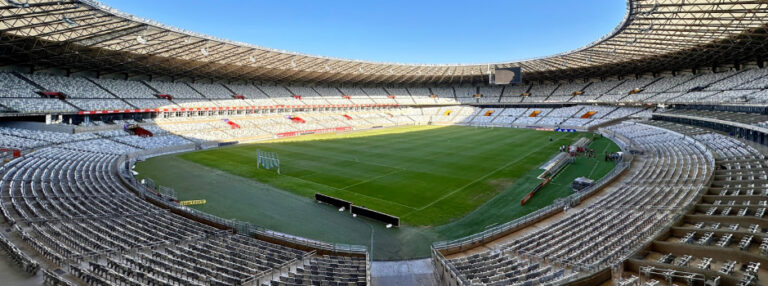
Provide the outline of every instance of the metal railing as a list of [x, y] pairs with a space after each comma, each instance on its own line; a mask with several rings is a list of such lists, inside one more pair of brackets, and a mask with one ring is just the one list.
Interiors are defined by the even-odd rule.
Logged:
[[629, 167], [632, 160], [626, 160], [618, 163], [611, 172], [610, 172], [593, 185], [579, 192], [559, 200], [552, 204], [509, 222], [493, 227], [481, 232], [453, 240], [447, 241], [441, 241], [433, 243], [433, 248], [438, 249], [456, 248], [486, 242], [487, 239], [497, 237], [501, 234], [509, 232], [514, 229], [534, 221], [540, 220], [545, 217], [553, 215], [563, 210], [564, 207], [572, 202], [579, 202], [595, 193]]
[[280, 277], [282, 273], [285, 273], [294, 270], [294, 271], [300, 266], [308, 264], [310, 261], [312, 256], [316, 255], [316, 251], [313, 251], [306, 253], [300, 258], [295, 258], [279, 265], [271, 269], [267, 269], [241, 281], [240, 286], [257, 286], [265, 284], [265, 283], [276, 279]]
[[[124, 165], [124, 168], [119, 168], [122, 177], [126, 179], [125, 181], [138, 191], [140, 197], [145, 198], [150, 197], [155, 199], [156, 203], [160, 204], [169, 209], [179, 211], [202, 220], [211, 222], [238, 231], [238, 233], [249, 236], [255, 235], [274, 239], [314, 249], [324, 250], [333, 252], [359, 254], [368, 254], [367, 246], [323, 242], [297, 236], [290, 235], [248, 223], [231, 219], [225, 219], [196, 209], [181, 205], [167, 197], [152, 191], [148, 188], [137, 181], [130, 171], [130, 164], [124, 164], [138, 157], [134, 155], [125, 155], [116, 163], [116, 167]], [[143, 152], [141, 156], [154, 156], [149, 152]], [[170, 151], [165, 149], [158, 152], [165, 154]], [[177, 149], [172, 151], [180, 152], [185, 150], [184, 149]]]
[[[486, 243], [501, 236], [512, 232], [518, 228], [553, 215], [563, 210], [564, 206], [569, 206], [573, 203], [578, 203], [592, 195], [601, 189], [631, 166], [633, 156], [628, 156], [616, 165], [613, 170], [601, 178], [596, 184], [585, 189], [579, 192], [558, 200], [550, 205], [530, 213], [522, 217], [475, 234], [453, 240], [436, 242], [432, 244], [433, 262], [448, 269], [455, 282], [459, 285], [471, 285], [471, 283], [456, 269], [447, 260], [439, 250], [446, 249], [462, 248], [479, 244]], [[595, 267], [583, 267], [580, 272], [569, 275], [558, 282], [568, 283], [596, 273], [602, 269]], [[627, 138], [621, 138], [627, 140], [618, 144], [621, 149], [626, 152], [629, 146], [624, 142], [632, 142]], [[601, 130], [602, 134], [610, 138], [615, 142], [617, 138], [608, 134]]]
[[264, 236], [279, 240], [288, 242], [317, 249], [327, 250], [334, 252], [341, 252], [361, 254], [367, 254], [367, 246], [324, 242], [287, 234], [265, 228], [248, 223], [238, 222], [245, 225], [244, 232], [249, 235], [253, 235]]
[[[438, 283], [442, 283], [443, 285], [447, 285], [446, 281], [441, 281], [443, 280], [441, 276], [444, 274], [450, 274], [455, 280], [453, 281], [461, 285], [471, 285], [471, 283], [450, 263], [447, 260], [438, 250], [433, 247], [432, 250], [433, 263], [435, 264], [434, 274], [436, 275], [437, 281]], [[447, 268], [448, 271], [443, 271], [445, 270], [439, 267], [440, 266]]]
[[251, 223], [239, 221], [232, 219], [226, 219], [192, 208], [186, 206], [182, 206], [173, 201], [164, 200], [160, 200], [161, 203], [170, 208], [184, 212], [192, 216], [221, 225], [237, 230], [239, 234], [250, 236], [254, 235], [271, 238], [315, 249], [325, 250], [335, 252], [363, 254], [367, 253], [367, 247], [360, 245], [354, 245], [324, 242], [287, 234], [251, 224]]
[[[644, 249], [674, 224], [682, 219], [686, 213], [691, 211], [706, 192], [713, 179], [715, 161], [711, 151], [705, 148], [701, 142], [686, 138], [689, 142], [698, 146], [700, 150], [706, 151], [708, 160], [708, 168], [712, 171], [706, 183], [696, 191], [695, 195], [681, 208], [659, 209], [659, 211], [668, 213], [658, 225], [637, 235], [643, 239], [633, 247], [621, 251], [619, 258], [611, 261], [601, 261], [593, 264], [583, 265], [573, 265], [564, 261], [553, 261], [569, 266], [573, 269], [578, 269], [578, 273], [573, 273], [563, 279], [556, 281], [560, 286], [589, 277], [611, 266], [612, 261], [624, 261], [632, 255]], [[598, 184], [581, 193], [574, 194], [568, 197], [578, 201], [599, 190], [600, 186], [607, 183], [629, 166], [632, 156], [628, 161], [620, 163], [610, 174], [603, 177]], [[470, 285], [456, 269], [452, 267], [438, 250], [437, 242], [433, 247], [433, 256], [436, 263], [442, 263], [457, 279], [453, 281], [461, 285]], [[486, 232], [499, 233], [492, 229], [485, 232], [453, 241], [442, 243], [442, 248], [449, 248], [478, 243], [480, 239], [478, 235], [490, 237]], [[520, 225], [544, 215], [549, 211], [556, 211], [558, 205], [563, 206], [556, 203], [545, 208], [507, 224]], [[617, 137], [624, 139], [619, 145], [624, 150], [631, 148], [632, 140], [622, 136], [611, 137], [618, 143]], [[519, 252], [515, 255], [527, 255]], [[511, 230], [514, 225], [506, 228]], [[532, 257], [543, 258], [532, 255]]]

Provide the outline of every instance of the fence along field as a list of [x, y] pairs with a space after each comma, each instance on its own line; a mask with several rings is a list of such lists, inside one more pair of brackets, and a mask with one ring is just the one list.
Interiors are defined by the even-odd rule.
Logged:
[[[353, 133], [327, 134], [282, 139], [275, 142], [236, 146], [151, 159], [137, 167], [138, 171], [176, 189], [180, 199], [207, 199], [207, 204], [194, 207], [227, 218], [236, 218], [281, 231], [316, 239], [351, 244], [369, 244], [371, 227], [375, 229], [375, 257], [382, 259], [403, 258], [428, 255], [428, 245], [433, 241], [451, 239], [481, 231], [486, 227], [516, 218], [549, 204], [555, 199], [570, 194], [568, 177], [586, 175], [597, 179], [613, 167], [599, 160], [579, 159], [522, 208], [519, 201], [538, 183], [539, 167], [557, 153], [560, 145], [569, 144], [588, 134], [547, 132], [507, 128], [437, 127], [420, 126], [377, 130]], [[367, 208], [400, 217], [402, 224], [397, 230], [385, 230], [382, 223], [371, 221], [372, 226], [356, 223], [362, 221], [338, 212], [335, 207], [313, 203], [313, 208], [280, 194], [280, 189], [302, 197], [309, 202], [314, 202], [314, 194], [318, 192], [339, 198]], [[257, 169], [255, 165], [259, 150], [278, 153], [282, 176], [271, 170]], [[597, 151], [616, 147], [608, 139], [595, 141]], [[216, 174], [236, 175], [243, 179], [221, 181]], [[271, 186], [269, 191], [253, 190], [260, 184]], [[332, 232], [320, 223], [335, 221]], [[189, 179], [191, 171], [201, 178]]]
[[[316, 140], [312, 137], [294, 138], [294, 142], [280, 142], [239, 146], [185, 154], [181, 158], [200, 164], [266, 183], [310, 198], [319, 193], [350, 201], [357, 205], [400, 217], [403, 223], [414, 225], [436, 225], [443, 224], [472, 210], [498, 193], [528, 171], [539, 166], [558, 152], [557, 146], [571, 143], [581, 135], [509, 129], [479, 129], [459, 127], [427, 128], [423, 131], [369, 136], [365, 133], [350, 134], [348, 138], [334, 140], [325, 135]], [[267, 152], [279, 153], [281, 172], [280, 176], [272, 170], [256, 169], [254, 157]], [[552, 142], [547, 141], [550, 136], [555, 137]]]

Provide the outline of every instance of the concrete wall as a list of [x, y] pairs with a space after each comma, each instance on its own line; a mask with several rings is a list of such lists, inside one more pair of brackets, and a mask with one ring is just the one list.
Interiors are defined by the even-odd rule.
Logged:
[[56, 124], [46, 124], [42, 122], [2, 122], [0, 125], [2, 127], [6, 127], [24, 129], [38, 130], [54, 132], [67, 133], [71, 134], [75, 132], [75, 127], [70, 125]]

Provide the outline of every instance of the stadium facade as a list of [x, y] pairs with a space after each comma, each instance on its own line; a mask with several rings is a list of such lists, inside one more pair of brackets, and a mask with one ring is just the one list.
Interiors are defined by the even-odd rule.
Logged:
[[[307, 55], [229, 41], [174, 28], [117, 11], [94, 1], [6, 0], [0, 3], [0, 120], [0, 141], [5, 161], [0, 170], [0, 205], [4, 230], [0, 243], [21, 271], [40, 276], [49, 285], [375, 285], [369, 254], [365, 247], [334, 244], [293, 236], [212, 216], [178, 204], [162, 190], [137, 182], [129, 170], [138, 158], [309, 133], [338, 132], [404, 125], [456, 125], [578, 130], [599, 133], [614, 140], [627, 155], [614, 171], [590, 188], [526, 216], [461, 239], [436, 243], [432, 247], [433, 280], [441, 285], [597, 285], [611, 281], [617, 285], [657, 285], [666, 282], [682, 285], [759, 285], [768, 278], [768, 218], [764, 217], [768, 202], [764, 154], [768, 140], [768, 0], [629, 0], [624, 21], [611, 33], [582, 48], [550, 56], [516, 62], [457, 65], [426, 65], [372, 62]], [[524, 83], [513, 85], [488, 85], [495, 69], [521, 67]]]

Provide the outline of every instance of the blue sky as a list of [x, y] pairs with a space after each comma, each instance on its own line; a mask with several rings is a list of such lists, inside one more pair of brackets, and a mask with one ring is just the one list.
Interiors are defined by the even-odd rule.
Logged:
[[425, 63], [481, 63], [518, 60], [555, 54], [581, 47], [612, 31], [623, 19], [626, 7], [625, 0], [508, 0], [504, 1], [474, 0], [409, 1], [405, 0], [284, 0], [280, 1], [240, 0], [101, 0], [105, 4], [137, 16], [155, 20], [162, 23], [214, 36], [267, 47], [316, 55], [384, 62]]

